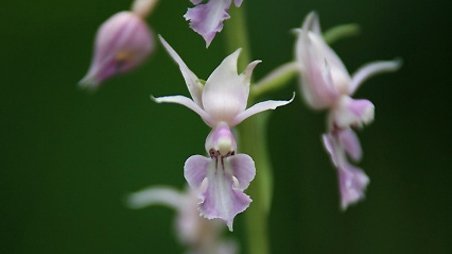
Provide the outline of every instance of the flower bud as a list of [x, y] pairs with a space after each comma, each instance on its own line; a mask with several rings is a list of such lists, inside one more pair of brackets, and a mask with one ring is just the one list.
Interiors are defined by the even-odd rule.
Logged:
[[95, 42], [94, 55], [90, 68], [86, 76], [80, 82], [80, 86], [88, 88], [95, 89], [104, 81], [118, 74], [127, 72], [134, 68], [143, 62], [152, 51], [154, 47], [153, 38], [152, 34], [145, 22], [138, 16], [131, 12], [124, 11], [114, 15], [102, 24], [97, 33]]

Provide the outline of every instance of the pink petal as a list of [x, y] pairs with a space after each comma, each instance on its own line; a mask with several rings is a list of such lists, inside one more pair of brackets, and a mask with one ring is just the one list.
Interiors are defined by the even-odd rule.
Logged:
[[202, 216], [208, 219], [220, 219], [224, 221], [232, 232], [233, 219], [236, 215], [242, 212], [249, 206], [251, 199], [243, 191], [247, 188], [255, 173], [254, 162], [249, 156], [242, 154], [221, 158], [208, 158], [198, 155], [192, 156], [186, 161], [184, 169], [185, 178], [191, 187], [200, 193], [200, 212]]
[[335, 108], [332, 112], [333, 121], [335, 125], [341, 128], [347, 128], [355, 126], [359, 127], [365, 124], [368, 124], [372, 122], [374, 118], [374, 107], [373, 103], [368, 100], [362, 99], [355, 100], [347, 96], [343, 96], [340, 100]]
[[207, 125], [212, 126], [214, 126], [214, 122], [213, 120], [208, 113], [203, 110], [200, 106], [190, 99], [184, 96], [172, 96], [158, 97], [156, 98], [151, 96], [151, 99], [158, 103], [173, 103], [180, 104], [190, 109], [199, 115]]
[[277, 101], [271, 100], [258, 103], [245, 110], [245, 111], [239, 114], [234, 118], [232, 122], [232, 126], [234, 126], [240, 123], [244, 120], [258, 113], [269, 110], [273, 110], [277, 108], [278, 107], [286, 105], [292, 102], [294, 98], [295, 94], [294, 94], [292, 98], [290, 100], [286, 101]]
[[190, 27], [196, 32], [202, 36], [206, 42], [206, 46], [208, 47], [214, 38], [216, 34], [222, 30], [223, 26], [223, 21], [230, 18], [229, 14], [227, 12], [231, 4], [231, 0], [211, 0], [204, 4], [201, 4], [200, 1], [192, 1], [196, 6], [192, 8], [189, 8], [187, 12], [184, 16], [185, 19], [190, 21]]
[[339, 142], [344, 149], [347, 153], [353, 160], [357, 161], [361, 160], [362, 156], [362, 149], [358, 138], [356, 134], [352, 129], [349, 128], [344, 130], [339, 131], [338, 136], [338, 138]]
[[379, 61], [371, 63], [368, 64], [362, 67], [354, 74], [351, 82], [349, 86], [349, 94], [352, 95], [359, 87], [364, 81], [377, 74], [378, 74], [386, 72], [393, 72], [398, 70], [401, 66], [401, 61], [399, 60], [396, 60], [392, 61]]
[[228, 161], [231, 165], [233, 172], [234, 177], [236, 177], [238, 184], [236, 188], [243, 191], [243, 190], [247, 189], [251, 181], [254, 179], [256, 171], [255, 168], [255, 164], [252, 158], [249, 156], [245, 154], [238, 154], [234, 156], [231, 156], [228, 160]]
[[240, 190], [233, 188], [232, 168], [226, 162], [224, 169], [221, 166], [215, 167], [215, 163], [213, 160], [209, 168], [207, 177], [208, 181], [208, 185], [206, 190], [203, 194], [204, 199], [201, 204], [200, 209], [202, 215], [208, 219], [213, 219], [217, 218], [225, 221], [231, 232], [232, 230], [234, 217], [239, 213], [243, 212], [249, 205], [252, 200]]
[[100, 26], [96, 36], [94, 55], [90, 68], [86, 76], [80, 81], [80, 85], [87, 88], [94, 89], [98, 87], [102, 82], [118, 74], [128, 72], [143, 62], [154, 49], [153, 36], [146, 23], [138, 16], [130, 12], [120, 12], [111, 17]]
[[208, 172], [208, 168], [212, 162], [212, 160], [203, 156], [199, 155], [195, 155], [190, 157], [186, 160], [184, 167], [184, 175], [190, 187], [194, 189], [198, 189], [200, 188], [203, 181], [207, 176]]
[[201, 102], [201, 97], [202, 93], [203, 85], [197, 76], [192, 72], [181, 58], [177, 53], [167, 42], [163, 37], [159, 35], [159, 38], [166, 50], [178, 65], [183, 76], [191, 96], [194, 102], [200, 106], [202, 105]]
[[365, 198], [365, 191], [369, 182], [369, 178], [361, 169], [348, 164], [344, 164], [341, 168], [338, 169], [339, 184], [339, 188], [341, 197], [341, 207], [344, 211], [350, 205], [355, 203]]

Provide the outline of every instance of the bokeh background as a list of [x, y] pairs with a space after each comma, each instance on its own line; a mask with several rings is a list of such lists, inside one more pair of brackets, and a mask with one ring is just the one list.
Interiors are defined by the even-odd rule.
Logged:
[[[162, 206], [130, 211], [123, 203], [127, 194], [151, 185], [169, 185], [181, 189], [184, 185], [182, 167], [187, 156], [204, 153], [204, 140], [209, 130], [195, 114], [180, 106], [154, 104], [148, 95], [188, 94], [178, 69], [160, 45], [147, 63], [134, 72], [109, 81], [94, 95], [78, 89], [77, 84], [87, 70], [91, 57], [94, 34], [99, 25], [111, 15], [130, 6], [130, 0], [79, 0], [75, 1], [36, 0], [32, 1], [3, 1], [0, 5], [0, 60], [0, 129], [0, 254], [31, 253], [183, 253], [173, 233], [174, 211]], [[339, 41], [334, 47], [352, 72], [365, 62], [402, 57], [405, 63], [398, 73], [378, 76], [363, 85], [356, 96], [368, 98], [376, 104], [376, 121], [359, 133], [366, 156], [361, 164], [371, 178], [366, 201], [352, 207], [345, 213], [340, 212], [335, 172], [319, 140], [324, 128], [324, 114], [311, 111], [299, 100], [271, 114], [268, 133], [271, 156], [274, 167], [274, 199], [269, 222], [273, 253], [452, 253], [452, 121], [452, 72], [451, 7], [448, 0], [428, 1], [358, 0], [338, 1], [330, 0], [302, 1], [298, 0], [256, 1], [246, 0], [253, 58], [264, 60], [255, 73], [257, 79], [275, 67], [293, 58], [294, 37], [289, 30], [300, 25], [305, 15], [313, 9], [318, 11], [324, 29], [337, 24], [357, 22], [363, 30], [359, 36]], [[186, 1], [162, 1], [148, 21], [153, 30], [166, 38], [198, 76], [206, 78], [226, 54], [223, 35], [219, 35], [207, 51], [201, 38], [190, 30], [182, 17], [190, 3]], [[246, 253], [243, 215], [239, 215], [232, 235], [242, 243], [242, 253]], [[294, 80], [289, 88], [270, 96], [279, 99], [288, 98], [298, 83]]]

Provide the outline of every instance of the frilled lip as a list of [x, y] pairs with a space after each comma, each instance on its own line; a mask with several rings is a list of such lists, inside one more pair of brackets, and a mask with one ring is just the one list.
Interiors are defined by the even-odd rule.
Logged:
[[[204, 3], [200, 0], [190, 0], [196, 6], [189, 8], [184, 17], [187, 21], [190, 21], [190, 28], [203, 37], [206, 43], [206, 48], [210, 45], [217, 33], [221, 32], [223, 28], [223, 22], [231, 17], [227, 12], [232, 4], [232, 0], [210, 0], [206, 3]], [[234, 0], [234, 5], [239, 8], [243, 0]]]

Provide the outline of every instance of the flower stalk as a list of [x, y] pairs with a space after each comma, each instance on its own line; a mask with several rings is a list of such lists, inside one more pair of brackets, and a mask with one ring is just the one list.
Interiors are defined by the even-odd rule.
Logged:
[[[256, 169], [258, 172], [254, 181], [249, 187], [248, 192], [253, 199], [253, 202], [245, 214], [246, 219], [248, 246], [248, 253], [253, 254], [266, 254], [270, 253], [270, 249], [268, 235], [268, 216], [271, 204], [272, 182], [272, 172], [268, 150], [266, 144], [266, 132], [265, 128], [266, 120], [268, 114], [260, 114], [248, 119], [238, 126], [239, 148], [241, 152], [246, 153], [253, 157], [255, 161]], [[250, 60], [250, 53], [244, 11], [245, 13], [245, 9], [243, 5], [241, 8], [231, 8], [230, 12], [231, 18], [229, 22], [225, 27], [225, 34], [227, 51], [232, 51], [239, 47], [242, 48], [242, 55], [238, 63], [239, 68], [243, 69]], [[248, 100], [248, 104], [253, 104], [256, 97], [252, 92]]]

